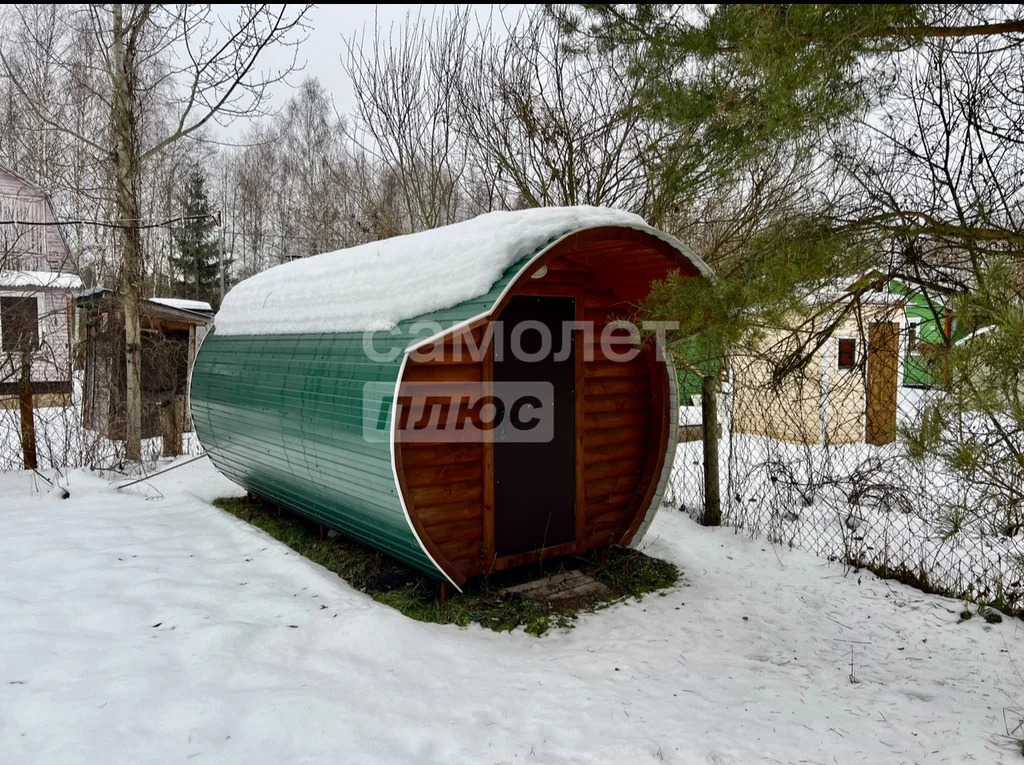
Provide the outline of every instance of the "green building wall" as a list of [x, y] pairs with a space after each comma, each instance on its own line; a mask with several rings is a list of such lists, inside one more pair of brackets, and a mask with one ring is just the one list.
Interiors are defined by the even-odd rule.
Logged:
[[[942, 347], [945, 343], [945, 327], [948, 309], [937, 302], [931, 302], [925, 295], [910, 288], [901, 282], [894, 280], [889, 283], [890, 293], [901, 295], [906, 299], [905, 314], [907, 323], [917, 323], [917, 341], [920, 346]], [[930, 387], [936, 383], [941, 373], [926, 352], [907, 352], [904, 357], [903, 386]], [[954, 343], [966, 335], [959, 323], [954, 323], [951, 339]]]
[[[688, 406], [695, 405], [694, 396], [700, 396], [702, 389], [702, 376], [720, 376], [722, 364], [720, 359], [710, 357], [714, 354], [705, 350], [697, 339], [684, 342], [677, 351], [682, 360], [675, 362], [679, 391], [679, 401], [681, 406]], [[684, 361], [692, 368], [687, 368]], [[693, 368], [700, 371], [699, 375]]]

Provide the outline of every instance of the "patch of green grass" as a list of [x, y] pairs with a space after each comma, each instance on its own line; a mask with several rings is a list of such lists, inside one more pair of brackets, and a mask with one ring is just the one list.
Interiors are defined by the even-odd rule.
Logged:
[[[437, 581], [376, 550], [339, 535], [321, 539], [320, 526], [256, 498], [222, 498], [214, 501], [214, 505], [263, 530], [300, 554], [337, 574], [355, 588], [410, 617], [420, 621], [465, 626], [474, 622], [499, 632], [522, 627], [529, 635], [540, 636], [551, 628], [571, 628], [578, 612], [597, 610], [629, 597], [641, 598], [644, 594], [673, 587], [679, 579], [678, 569], [672, 564], [629, 549], [613, 547], [603, 562], [597, 553], [568, 557], [522, 567], [471, 580], [463, 587], [463, 593], [453, 593], [443, 604], [440, 600], [440, 587]], [[569, 602], [553, 604], [521, 594], [502, 592], [508, 587], [567, 570], [580, 570], [607, 586], [611, 595], [577, 598]]]

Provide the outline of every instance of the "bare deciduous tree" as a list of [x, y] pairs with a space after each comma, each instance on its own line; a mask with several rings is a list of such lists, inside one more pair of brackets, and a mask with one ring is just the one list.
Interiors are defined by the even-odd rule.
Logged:
[[553, 21], [544, 13], [534, 13], [511, 28], [504, 39], [489, 27], [468, 50], [458, 75], [459, 103], [457, 127], [466, 140], [475, 178], [486, 179], [494, 186], [496, 206], [533, 206], [589, 204], [622, 207], [649, 214], [659, 208], [657, 181], [652, 171], [658, 137], [656, 127], [642, 117], [633, 93], [619, 72], [625, 63], [611, 54], [576, 55], [567, 51]]
[[[0, 50], [0, 62], [8, 80], [33, 107], [36, 118], [52, 130], [68, 133], [109, 161], [115, 184], [113, 218], [119, 233], [125, 307], [126, 360], [128, 392], [126, 453], [129, 459], [141, 460], [140, 334], [138, 308], [144, 276], [144, 261], [140, 233], [143, 217], [140, 202], [140, 181], [143, 163], [184, 138], [197, 137], [206, 126], [242, 115], [255, 116], [263, 110], [270, 87], [294, 69], [294, 62], [271, 72], [257, 67], [267, 49], [296, 43], [308, 6], [297, 7], [242, 4], [232, 21], [213, 5], [180, 5], [176, 6], [111, 4], [80, 9], [87, 19], [86, 32], [79, 42], [89, 50], [102, 76], [96, 93], [110, 108], [106, 134], [84, 134], [67, 121], [48, 102], [35, 100], [25, 90], [23, 72], [17, 62]], [[53, 50], [53, 55], [68, 66], [72, 50]], [[150, 130], [161, 116], [168, 119], [159, 130]]]
[[377, 27], [368, 41], [362, 37], [349, 41], [343, 66], [352, 80], [356, 98], [357, 145], [384, 166], [398, 186], [409, 230], [415, 231], [451, 223], [460, 217], [460, 184], [466, 172], [466, 158], [455, 128], [458, 93], [470, 22], [469, 10], [429, 23], [419, 19], [387, 36]]

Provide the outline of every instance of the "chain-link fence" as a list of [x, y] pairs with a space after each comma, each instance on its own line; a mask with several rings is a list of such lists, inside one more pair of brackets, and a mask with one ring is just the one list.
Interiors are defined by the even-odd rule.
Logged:
[[[951, 413], [945, 401], [954, 394], [943, 378], [945, 370], [921, 338], [921, 324], [907, 321], [902, 308], [866, 312], [828, 326], [763, 333], [757, 352], [733, 354], [718, 393], [721, 523], [777, 543], [809, 550], [828, 560], [870, 569], [926, 589], [999, 606], [1013, 613], [1024, 610], [1024, 511], [1020, 501], [1020, 487], [1004, 466], [1024, 444], [1013, 418], [992, 410]], [[680, 442], [667, 500], [700, 520], [705, 514], [705, 471], [700, 399], [682, 401]]]
[[[106, 470], [119, 470], [126, 466], [124, 440], [108, 438], [105, 433], [85, 427], [82, 420], [80, 374], [76, 379], [75, 394], [55, 404], [50, 397], [43, 397], [34, 408], [35, 437], [38, 466], [40, 470], [56, 469], [60, 471], [82, 467]], [[0, 471], [24, 469], [21, 427], [21, 416], [17, 400], [11, 396], [0, 400]], [[143, 460], [151, 463], [163, 455], [163, 437], [143, 439]], [[192, 432], [185, 432], [183, 436], [183, 455], [197, 455], [203, 450]]]
[[[722, 523], [774, 542], [810, 550], [826, 559], [873, 570], [936, 591], [995, 604], [1010, 611], [1024, 611], [1024, 437], [1017, 417], [995, 405], [978, 412], [946, 405], [957, 395], [938, 354], [930, 353], [928, 328], [908, 320], [905, 306], [883, 302], [835, 319], [832, 313], [798, 330], [761, 331], [756, 349], [734, 350], [717, 386], [718, 428], [703, 427], [700, 382], [681, 381], [679, 444], [666, 502], [701, 519], [706, 511], [705, 438], [715, 442]], [[37, 461], [40, 469], [86, 466], [115, 470], [124, 465], [124, 443], [107, 422], [100, 427], [83, 416], [83, 399], [110, 389], [116, 377], [96, 374], [120, 358], [121, 348], [94, 344], [95, 355], [88, 361], [88, 342], [79, 340], [67, 390], [37, 390], [33, 398]], [[167, 375], [148, 365], [150, 404], [180, 400], [186, 360], [173, 335], [161, 341], [164, 355], [148, 347], [151, 359], [166, 358]], [[24, 467], [19, 395], [0, 395], [0, 471]], [[144, 442], [144, 459], [155, 460], [162, 454], [162, 438], [155, 434]], [[183, 453], [198, 454], [201, 448], [191, 433], [185, 432]], [[43, 333], [36, 357], [61, 336]], [[18, 369], [13, 363], [3, 366], [5, 380], [16, 382]], [[117, 413], [120, 399], [107, 397], [102, 410]], [[172, 382], [155, 384], [157, 376]]]

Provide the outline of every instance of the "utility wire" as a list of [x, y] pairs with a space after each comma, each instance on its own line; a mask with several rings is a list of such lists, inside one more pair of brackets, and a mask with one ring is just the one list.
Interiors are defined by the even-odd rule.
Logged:
[[151, 229], [165, 227], [175, 223], [211, 219], [220, 222], [220, 213], [189, 216], [180, 216], [157, 222], [145, 223], [121, 223], [84, 219], [72, 219], [40, 222], [11, 220], [0, 220], [0, 225], [39, 226], [68, 225], [91, 225], [104, 228], [125, 229]]

